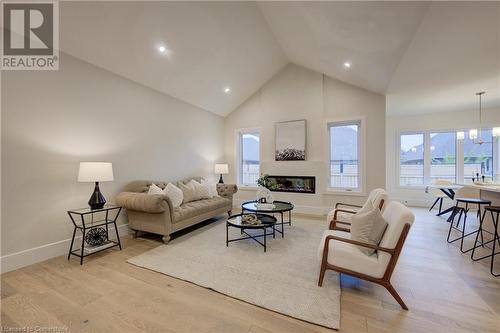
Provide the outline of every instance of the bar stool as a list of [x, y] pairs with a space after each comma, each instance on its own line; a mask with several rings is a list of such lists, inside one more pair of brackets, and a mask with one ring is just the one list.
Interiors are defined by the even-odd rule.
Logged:
[[[476, 242], [479, 235], [481, 235], [481, 243], [484, 248], [484, 244], [483, 231], [481, 227], [482, 215], [484, 218], [484, 214], [481, 215], [481, 206], [484, 205], [491, 206], [491, 201], [478, 198], [455, 198], [456, 204], [453, 212], [452, 213], [453, 219], [451, 220], [447, 240], [448, 243], [452, 243], [456, 241], [460, 240], [460, 252], [465, 253], [473, 250], [476, 244], [471, 248], [467, 250], [463, 249], [464, 238], [465, 238], [476, 233]], [[478, 207], [478, 215], [480, 223], [480, 227], [475, 231], [465, 234], [465, 230], [467, 218], [467, 215], [470, 209], [468, 204], [476, 204]], [[451, 230], [454, 229], [461, 232], [461, 236], [454, 239], [450, 241]], [[462, 230], [458, 229], [462, 214], [464, 215]], [[457, 227], [453, 226], [454, 219], [457, 213], [459, 213], [458, 221], [456, 226]], [[465, 207], [459, 207], [460, 203], [465, 204]]]
[[[499, 254], [500, 252], [495, 252], [497, 240], [500, 246], [500, 237], [498, 231], [498, 226], [500, 222], [499, 218], [500, 212], [500, 206], [485, 206], [485, 211], [481, 220], [479, 228], [482, 229], [482, 227], [486, 213], [490, 212], [494, 230], [492, 234], [489, 231], [485, 230], [484, 231], [489, 233], [493, 235], [493, 239], [484, 243], [483, 241], [481, 245], [487, 244], [493, 242], [492, 250], [491, 254], [478, 258], [474, 258], [475, 249], [480, 246], [476, 246], [478, 239], [478, 235], [476, 235], [476, 239], [474, 245], [472, 249], [471, 259], [475, 261], [481, 260], [486, 258], [491, 257], [490, 268], [490, 273], [496, 277], [500, 276], [500, 273], [496, 274], [494, 272], [494, 261], [495, 255]], [[496, 213], [496, 216], [493, 214]]]

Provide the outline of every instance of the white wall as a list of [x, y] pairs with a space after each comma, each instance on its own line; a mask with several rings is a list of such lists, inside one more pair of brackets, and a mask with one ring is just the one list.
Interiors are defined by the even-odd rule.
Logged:
[[[400, 187], [397, 180], [399, 157], [398, 136], [400, 131], [429, 130], [437, 130], [467, 128], [471, 128], [478, 127], [478, 110], [471, 111], [431, 113], [407, 116], [392, 116], [386, 118], [386, 149], [387, 171], [386, 175], [387, 183], [387, 188], [392, 198], [402, 201], [414, 206], [429, 206], [433, 201], [432, 197], [424, 192], [422, 188], [411, 189]], [[487, 124], [492, 127], [495, 126], [500, 126], [500, 109], [488, 109], [483, 111], [483, 125]]]
[[[316, 175], [316, 194], [273, 193], [276, 199], [292, 201], [300, 212], [315, 214], [324, 214], [336, 201], [361, 203], [365, 200], [364, 196], [344, 196], [326, 194], [328, 159], [327, 130], [326, 121], [342, 120], [360, 116], [366, 118], [367, 166], [366, 190], [370, 190], [377, 187], [385, 187], [385, 136], [385, 97], [322, 75], [318, 73], [296, 65], [290, 64], [277, 74], [256, 93], [228, 116], [225, 120], [225, 145], [226, 159], [230, 166], [230, 172], [226, 181], [236, 182], [236, 133], [238, 129], [256, 127], [260, 129], [261, 144], [261, 173], [284, 175]], [[274, 161], [275, 135], [275, 122], [307, 119], [307, 161]], [[255, 189], [240, 189], [236, 196], [237, 202], [255, 197]]]
[[223, 157], [223, 118], [150, 89], [62, 53], [60, 71], [6, 71], [2, 73], [2, 239], [2, 262], [4, 271], [18, 266], [66, 252], [73, 229], [68, 220], [67, 210], [85, 206], [93, 189], [92, 183], [76, 183], [79, 161], [113, 161], [115, 182], [101, 184], [101, 189], [109, 203], [128, 181], [139, 179], [174, 180], [193, 175], [212, 175], [214, 162]]

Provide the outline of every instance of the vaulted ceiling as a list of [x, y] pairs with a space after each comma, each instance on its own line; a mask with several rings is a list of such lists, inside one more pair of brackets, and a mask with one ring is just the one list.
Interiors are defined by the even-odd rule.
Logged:
[[[397, 114], [458, 110], [469, 108], [474, 102], [474, 91], [487, 90], [486, 106], [500, 105], [499, 66], [500, 43], [499, 28], [500, 6], [498, 2], [485, 3], [363, 2], [60, 2], [60, 43], [62, 51], [164, 93], [223, 116], [231, 112], [288, 63], [292, 62], [360, 87], [387, 95], [388, 113]], [[351, 62], [350, 70], [343, 67], [345, 62]], [[163, 53], [157, 52], [160, 45], [166, 48]], [[230, 87], [229, 94], [223, 91]]]

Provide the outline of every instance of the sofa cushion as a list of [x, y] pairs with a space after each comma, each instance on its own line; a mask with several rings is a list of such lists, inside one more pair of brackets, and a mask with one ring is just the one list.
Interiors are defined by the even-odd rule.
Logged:
[[164, 192], [160, 187], [153, 183], [152, 183], [149, 187], [147, 194], [150, 195], [156, 194], [163, 195], [164, 193]]
[[165, 193], [170, 199], [174, 208], [178, 207], [182, 204], [183, 200], [183, 194], [182, 190], [178, 188], [178, 187], [171, 183], [168, 183], [164, 190]]
[[196, 195], [198, 199], [208, 199], [212, 197], [210, 194], [210, 190], [209, 187], [194, 180], [193, 179], [190, 183], [191, 185], [192, 183], [194, 187], [196, 192]]
[[181, 182], [178, 182], [178, 187], [182, 190], [183, 194], [183, 204], [188, 203], [192, 201], [198, 200], [196, 189], [193, 183], [189, 182], [190, 183], [185, 184]]
[[184, 203], [179, 207], [174, 209], [173, 216], [173, 224], [189, 218], [200, 215], [207, 212], [219, 209], [223, 207], [228, 207], [229, 210], [232, 204], [230, 200], [220, 197], [215, 197], [208, 199], [200, 200]]

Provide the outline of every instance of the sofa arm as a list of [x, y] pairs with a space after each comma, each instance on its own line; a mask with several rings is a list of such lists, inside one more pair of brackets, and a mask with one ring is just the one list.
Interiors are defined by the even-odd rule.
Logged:
[[172, 209], [172, 205], [168, 196], [156, 194], [152, 195], [144, 193], [128, 192], [122, 192], [117, 196], [115, 200], [117, 204], [129, 210], [138, 211], [148, 213], [161, 213], [166, 212], [169, 216]]
[[232, 201], [233, 197], [233, 196], [237, 191], [238, 190], [237, 185], [233, 184], [222, 184], [218, 183], [217, 186], [217, 191], [220, 197], [226, 198]]

